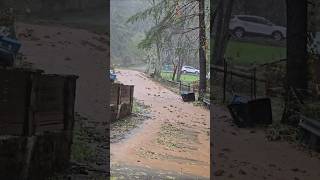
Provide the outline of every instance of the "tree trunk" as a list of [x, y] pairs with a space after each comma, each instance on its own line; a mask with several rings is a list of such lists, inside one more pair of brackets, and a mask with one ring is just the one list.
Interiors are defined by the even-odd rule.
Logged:
[[[214, 35], [214, 44], [212, 52], [213, 52], [213, 64], [216, 65], [222, 65], [223, 60], [220, 51], [221, 53], [221, 47], [220, 45], [222, 36], [221, 36], [223, 29], [223, 15], [224, 9], [223, 11], [224, 4], [224, 0], [219, 0], [216, 10], [216, 20], [217, 18], [216, 29], [214, 33], [213, 30], [214, 32], [213, 28], [212, 28], [212, 32]], [[216, 24], [213, 24], [210, 26], [213, 27]]]
[[287, 60], [288, 58], [287, 65], [287, 75], [288, 85], [296, 89], [306, 90], [308, 87], [308, 72], [307, 61], [308, 57], [307, 50], [307, 0], [287, 0]]
[[155, 65], [154, 77], [155, 76], [157, 78], [161, 77], [161, 69], [162, 65], [161, 60], [161, 56], [160, 43], [158, 39], [157, 42], [156, 46], [157, 50], [157, 59]]
[[217, 26], [216, 24], [217, 29], [215, 35], [215, 42], [213, 50], [214, 58], [214, 64], [217, 65], [222, 65], [224, 57], [225, 51], [227, 47], [228, 40], [230, 36], [229, 30], [229, 26], [232, 10], [233, 8], [234, 0], [220, 0], [217, 7]]
[[175, 78], [177, 71], [177, 65], [174, 65], [173, 73], [172, 77], [172, 81], [176, 80], [175, 79]]
[[146, 73], [149, 74], [150, 73], [151, 65], [151, 59], [149, 55], [147, 55], [147, 64]]
[[177, 81], [179, 82], [181, 79], [181, 74], [182, 74], [181, 70], [184, 63], [182, 58], [180, 56], [182, 55], [180, 55], [178, 60], [177, 75]]
[[206, 54], [205, 50], [206, 40], [206, 36], [205, 17], [205, 0], [199, 0], [199, 28], [200, 26], [199, 33], [199, 58], [200, 72], [199, 91], [199, 100], [202, 100], [206, 92]]
[[298, 115], [301, 108], [298, 101], [302, 101], [302, 96], [308, 88], [308, 67], [307, 62], [308, 58], [307, 49], [307, 0], [287, 0], [287, 65], [287, 79], [285, 101], [285, 107], [282, 118], [282, 123], [293, 125], [298, 125], [299, 119]]

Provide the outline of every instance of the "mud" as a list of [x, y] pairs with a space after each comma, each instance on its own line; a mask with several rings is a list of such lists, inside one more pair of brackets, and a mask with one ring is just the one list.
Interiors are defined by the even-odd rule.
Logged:
[[210, 164], [209, 133], [209, 111], [203, 107], [195, 106], [191, 103], [186, 103], [182, 101], [181, 97], [164, 87], [160, 84], [149, 79], [142, 73], [130, 70], [120, 70], [118, 73], [118, 80], [125, 84], [135, 85], [134, 97], [150, 107], [150, 119], [144, 122], [134, 135], [129, 138], [119, 142], [111, 144], [111, 162], [113, 166], [129, 166], [156, 169], [156, 170], [171, 171], [181, 175], [187, 175], [196, 177], [209, 178]]
[[107, 44], [104, 42], [108, 41], [106, 35], [95, 34], [83, 29], [72, 28], [57, 24], [53, 25], [42, 25], [21, 23], [17, 23], [17, 30], [18, 38], [22, 44], [21, 52], [24, 58], [22, 64], [31, 67], [43, 69], [46, 73], [59, 74], [72, 74], [80, 76], [77, 82], [75, 111], [79, 113], [76, 118], [76, 128], [85, 129], [79, 134], [75, 128], [75, 137], [73, 146], [76, 145], [73, 149], [73, 153], [72, 166], [63, 173], [51, 179], [86, 179], [106, 179], [109, 172], [107, 168], [109, 164], [106, 153], [109, 148], [106, 123], [108, 119], [108, 114], [106, 110], [108, 94], [108, 88], [107, 83], [109, 80], [106, 76], [107, 58], [109, 55]]
[[311, 151], [309, 151], [295, 143], [286, 140], [276, 141], [269, 141], [268, 134], [265, 133], [265, 128], [244, 129], [240, 129], [232, 124], [231, 118], [226, 108], [216, 105], [212, 107], [214, 123], [213, 135], [215, 139], [214, 149], [215, 155], [214, 153], [215, 164], [213, 164], [215, 180], [221, 180], [233, 178], [239, 180], [246, 180], [250, 179], [259, 180], [263, 180], [267, 179], [272, 180], [317, 180], [320, 176], [320, 163], [319, 154]]

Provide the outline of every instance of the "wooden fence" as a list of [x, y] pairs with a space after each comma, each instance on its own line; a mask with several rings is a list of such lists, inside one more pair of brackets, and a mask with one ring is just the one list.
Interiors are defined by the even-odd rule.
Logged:
[[133, 100], [134, 86], [132, 85], [125, 85], [116, 83], [112, 83], [111, 88], [110, 100], [111, 114], [111, 120], [114, 121], [114, 120], [123, 118], [131, 114], [133, 107]]
[[20, 69], [14, 68], [6, 69], [0, 68], [0, 134], [1, 138], [0, 147], [0, 175], [5, 179], [44, 179], [56, 172], [64, 170], [68, 167], [71, 153], [71, 147], [73, 136], [74, 114], [74, 108], [77, 76], [51, 75], [45, 74], [40, 70]]
[[42, 74], [42, 71], [34, 71], [23, 69], [0, 69], [0, 135], [10, 135], [29, 136], [46, 131], [60, 131], [72, 128], [74, 117], [74, 102], [75, 100], [76, 76], [66, 76]]

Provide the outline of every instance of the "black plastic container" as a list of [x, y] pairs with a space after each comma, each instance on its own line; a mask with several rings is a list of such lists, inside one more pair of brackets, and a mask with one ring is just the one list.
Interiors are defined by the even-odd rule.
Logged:
[[184, 102], [191, 102], [195, 101], [195, 94], [192, 92], [183, 92], [182, 91], [181, 96]]
[[256, 125], [256, 124], [267, 125], [272, 124], [272, 117], [271, 102], [269, 98], [265, 98], [261, 99], [258, 99], [249, 101], [246, 103], [240, 103], [227, 105], [235, 124], [240, 127], [252, 127]]
[[13, 66], [14, 62], [14, 55], [10, 52], [4, 49], [1, 49], [0, 47], [0, 66], [11, 66], [9, 67]]

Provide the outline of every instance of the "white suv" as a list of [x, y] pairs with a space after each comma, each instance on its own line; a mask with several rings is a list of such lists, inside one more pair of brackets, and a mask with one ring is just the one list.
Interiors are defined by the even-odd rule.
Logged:
[[201, 72], [199, 70], [193, 67], [189, 66], [183, 66], [181, 70], [183, 73], [187, 73], [198, 74]]
[[250, 33], [253, 34], [263, 35], [266, 36], [270, 36], [274, 39], [278, 41], [279, 41], [286, 38], [286, 27], [278, 26], [263, 17], [246, 15], [235, 15], [237, 16], [233, 16], [230, 22], [229, 28], [237, 38], [241, 38]]

